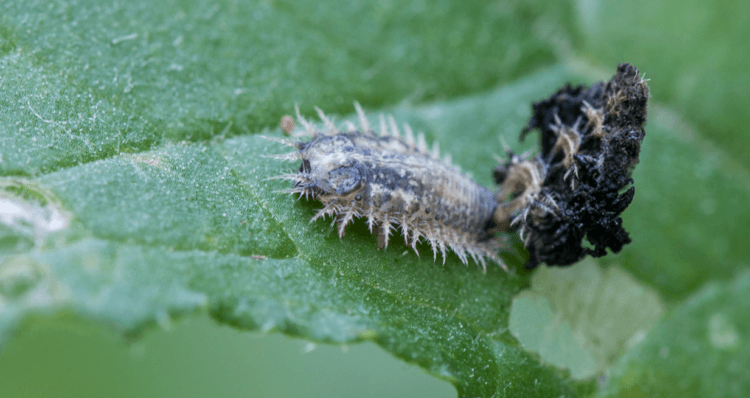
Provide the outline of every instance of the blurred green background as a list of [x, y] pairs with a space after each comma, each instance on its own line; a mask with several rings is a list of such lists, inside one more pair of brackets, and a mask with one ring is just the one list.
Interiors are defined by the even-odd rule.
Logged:
[[125, 344], [120, 336], [108, 332], [97, 325], [70, 319], [32, 319], [21, 334], [0, 355], [0, 394], [3, 398], [18, 397], [319, 397], [455, 397], [454, 387], [425, 373], [422, 369], [394, 358], [372, 343], [344, 346], [318, 345], [280, 335], [238, 331], [202, 316], [178, 321], [167, 330], [152, 330], [134, 344]]

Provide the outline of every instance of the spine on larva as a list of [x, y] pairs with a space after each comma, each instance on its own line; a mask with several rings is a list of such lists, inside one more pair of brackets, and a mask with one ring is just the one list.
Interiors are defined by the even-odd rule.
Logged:
[[392, 231], [399, 227], [407, 245], [417, 251], [417, 244], [422, 237], [431, 244], [434, 260], [440, 250], [445, 263], [446, 248], [451, 248], [465, 265], [470, 257], [486, 270], [486, 257], [508, 270], [497, 255], [499, 245], [490, 232], [495, 228], [493, 217], [498, 205], [492, 192], [474, 182], [451, 163], [449, 156], [441, 161], [437, 144], [429, 151], [422, 133], [415, 137], [409, 125], [404, 125], [404, 138], [392, 117], [380, 117], [379, 135], [372, 129], [360, 106], [355, 103], [359, 117], [360, 127], [348, 123], [344, 131], [340, 131], [331, 120], [318, 110], [326, 129], [321, 130], [304, 119], [297, 109], [297, 119], [302, 126], [302, 131], [291, 133], [296, 136], [307, 135], [313, 137], [308, 142], [283, 140], [295, 148], [294, 152], [275, 157], [281, 159], [302, 161], [298, 171], [280, 177], [294, 182], [294, 186], [286, 192], [319, 200], [324, 204], [311, 221], [331, 214], [337, 223], [339, 236], [343, 238], [346, 226], [357, 217], [365, 217], [369, 230], [376, 234], [379, 248], [387, 248]]

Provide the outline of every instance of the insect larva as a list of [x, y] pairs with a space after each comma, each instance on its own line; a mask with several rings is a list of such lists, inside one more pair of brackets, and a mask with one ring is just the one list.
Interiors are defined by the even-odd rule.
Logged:
[[[342, 238], [346, 227], [355, 217], [364, 217], [371, 232], [376, 232], [379, 248], [387, 247], [391, 231], [399, 226], [407, 244], [416, 250], [417, 242], [423, 237], [431, 244], [435, 260], [439, 248], [445, 261], [445, 247], [450, 247], [466, 265], [469, 255], [485, 269], [485, 256], [507, 270], [495, 251], [500, 247], [494, 233], [518, 230], [530, 255], [525, 267], [532, 268], [543, 262], [550, 266], [568, 266], [588, 255], [599, 257], [609, 251], [618, 252], [631, 241], [620, 216], [634, 198], [634, 188], [623, 190], [633, 183], [631, 173], [637, 162], [644, 135], [649, 91], [646, 81], [632, 65], [622, 63], [612, 79], [589, 88], [566, 86], [546, 100], [533, 104], [532, 118], [520, 138], [533, 129], [540, 129], [541, 152], [533, 157], [516, 155], [508, 149], [509, 159], [493, 170], [499, 191], [495, 194], [475, 183], [450, 164], [449, 156], [440, 162], [437, 146], [429, 152], [423, 134], [416, 137], [406, 124], [403, 139], [394, 119], [381, 117], [379, 136], [373, 131], [359, 105], [355, 104], [359, 116], [360, 128], [349, 122], [343, 133], [318, 109], [319, 115], [325, 126], [323, 132], [296, 113], [304, 133], [312, 137], [308, 143], [272, 138], [295, 148], [295, 152], [274, 156], [279, 159], [301, 161], [299, 171], [279, 177], [294, 181], [294, 187], [287, 192], [320, 200], [325, 205], [311, 220], [332, 214]], [[288, 134], [293, 126], [289, 117], [283, 125]], [[594, 248], [583, 245], [585, 238]]]
[[404, 124], [404, 138], [394, 119], [381, 116], [379, 136], [371, 127], [359, 104], [355, 103], [360, 126], [348, 123], [345, 131], [339, 131], [335, 124], [318, 109], [318, 113], [326, 128], [322, 131], [302, 117], [297, 108], [297, 119], [304, 131], [300, 135], [310, 135], [312, 139], [306, 142], [285, 141], [297, 151], [275, 157], [279, 159], [302, 161], [298, 171], [278, 177], [294, 181], [294, 186], [286, 192], [320, 200], [324, 205], [310, 221], [332, 214], [338, 224], [338, 235], [343, 238], [346, 226], [359, 216], [365, 218], [370, 232], [376, 233], [379, 248], [387, 248], [392, 230], [400, 228], [406, 244], [417, 251], [416, 245], [423, 237], [432, 246], [434, 261], [439, 250], [445, 263], [446, 246], [453, 250], [465, 265], [469, 256], [486, 270], [485, 258], [489, 258], [507, 270], [497, 254], [498, 244], [489, 232], [494, 226], [492, 218], [498, 205], [491, 191], [477, 184], [450, 163], [450, 158], [440, 161], [437, 144], [429, 151], [423, 134], [414, 135], [410, 127]]

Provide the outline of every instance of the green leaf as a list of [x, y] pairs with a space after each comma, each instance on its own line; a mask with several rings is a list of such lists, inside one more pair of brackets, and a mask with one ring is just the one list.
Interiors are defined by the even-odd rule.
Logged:
[[535, 273], [532, 279], [532, 288], [522, 292], [514, 298], [509, 321], [509, 329], [526, 349], [540, 354], [544, 360], [563, 368], [569, 368], [573, 377], [583, 379], [592, 377], [603, 372], [627, 346], [631, 345], [651, 328], [665, 310], [656, 293], [650, 289], [645, 288], [618, 267], [610, 267], [604, 273], [592, 260], [585, 260], [569, 269], [544, 268]]
[[[53, 297], [42, 305], [26, 302], [26, 293], [15, 297], [12, 314], [66, 307], [133, 335], [150, 322], [168, 322], [171, 315], [207, 306], [217, 319], [244, 328], [283, 332], [325, 342], [373, 340], [396, 355], [454, 383], [462, 394], [485, 395], [508, 387], [519, 393], [573, 394], [557, 371], [541, 364], [519, 348], [505, 330], [511, 298], [527, 282], [494, 267], [485, 275], [475, 268], [462, 266], [456, 256], [450, 255], [444, 268], [427, 256], [419, 258], [398, 241], [381, 253], [362, 221], [349, 228], [341, 241], [327, 220], [308, 223], [318, 205], [275, 193], [287, 184], [266, 179], [292, 167], [264, 157], [284, 149], [256, 136], [243, 136], [212, 143], [169, 146], [138, 155], [124, 155], [44, 175], [39, 183], [55, 192], [65, 208], [76, 215], [69, 235], [59, 237], [47, 250], [27, 252], [6, 260], [8, 269], [40, 270], [41, 275], [33, 289], [53, 290], [63, 286], [68, 295]], [[494, 95], [506, 101], [527, 103], [561, 75], [547, 72], [538, 78], [544, 85], [533, 84], [534, 78]], [[466, 111], [461, 101], [456, 106], [443, 104], [441, 114], [445, 117]], [[493, 131], [476, 132], [481, 141], [495, 140]], [[418, 247], [423, 254], [431, 252], [424, 244]], [[485, 148], [482, 156], [489, 157], [492, 152]]]
[[750, 311], [748, 296], [750, 289], [750, 274], [745, 271], [732, 282], [711, 283], [683, 302], [651, 332], [643, 342], [622, 357], [614, 367], [607, 387], [599, 395], [629, 397], [652, 396], [698, 397], [715, 396], [740, 397], [750, 391], [750, 379], [746, 370], [750, 364]]
[[750, 115], [743, 110], [750, 107], [750, 97], [745, 93], [750, 85], [750, 76], [746, 72], [746, 66], [750, 60], [750, 52], [739, 50], [750, 37], [750, 25], [745, 22], [750, 12], [750, 2], [726, 0], [715, 3], [710, 7], [700, 0], [654, 2], [646, 0], [627, 2], [616, 2], [597, 0], [578, 0], [576, 13], [581, 39], [578, 48], [584, 57], [605, 66], [627, 61], [646, 71], [652, 89], [651, 93], [661, 101], [672, 103], [676, 110], [690, 118], [713, 141], [747, 168], [750, 164], [750, 151], [746, 150], [750, 142], [746, 134], [737, 133], [746, 130], [750, 122]]
[[[746, 276], [729, 283], [746, 268], [750, 252], [743, 238], [750, 225], [745, 205], [750, 199], [747, 163], [701, 112], [683, 120], [673, 109], [691, 111], [699, 105], [665, 93], [664, 63], [633, 62], [653, 79], [654, 95], [640, 164], [634, 173], [636, 196], [623, 221], [634, 241], [619, 254], [600, 259], [607, 271], [584, 273], [578, 284], [566, 285], [577, 269], [523, 271], [516, 240], [503, 255], [513, 270], [509, 275], [494, 267], [485, 274], [449, 255], [445, 267], [429, 258], [429, 246], [419, 245], [420, 258], [396, 238], [388, 249], [381, 252], [362, 221], [353, 224], [341, 240], [326, 219], [308, 223], [320, 204], [274, 193], [288, 185], [266, 179], [297, 167], [264, 157], [285, 151], [278, 145], [258, 137], [256, 133], [281, 136], [281, 131], [267, 129], [299, 103], [306, 114], [315, 105], [346, 118], [356, 98], [373, 117], [383, 110], [423, 131], [481, 184], [491, 186], [491, 169], [503, 148], [499, 136], [517, 151], [534, 148], [534, 136], [519, 144], [516, 137], [528, 119], [531, 103], [547, 96], [567, 81], [592, 83], [588, 60], [566, 65], [566, 37], [577, 39], [569, 5], [533, 3], [509, 6], [450, 1], [355, 3], [187, 1], [106, 3], [88, 0], [77, 2], [7, 1], [0, 6], [0, 346], [8, 343], [25, 320], [71, 313], [135, 339], [155, 324], [164, 327], [179, 315], [207, 311], [216, 320], [247, 331], [280, 332], [314, 341], [341, 344], [371, 340], [394, 355], [454, 384], [461, 396], [591, 396], [596, 390], [595, 376], [603, 369], [614, 376], [604, 392], [616, 396], [643, 379], [645, 391], [659, 391], [660, 381], [631, 371], [656, 359], [653, 348], [666, 341], [677, 359], [663, 373], [676, 376], [692, 361], [691, 344], [713, 365], [705, 374], [683, 372], [689, 383], [698, 383], [733, 366], [747, 327], [728, 299], [704, 299], [708, 315], [684, 316], [708, 291], [746, 303]], [[616, 310], [578, 318], [577, 314], [602, 310], [601, 302], [654, 305], [624, 320]], [[641, 331], [652, 325], [663, 301], [673, 310], [641, 344], [636, 329], [602, 333], [629, 321]], [[534, 326], [556, 327], [559, 315], [570, 330], [533, 348]], [[745, 115], [713, 109], [730, 126], [740, 126]], [[589, 282], [598, 280], [609, 289], [596, 300], [588, 298]], [[577, 46], [585, 52], [599, 44], [587, 29]], [[721, 88], [737, 76], [722, 68]], [[667, 341], [669, 333], [679, 334], [683, 323], [690, 334]], [[606, 76], [613, 72], [616, 61], [590, 56], [607, 62]], [[633, 297], [649, 288], [661, 296]], [[710, 338], [695, 346], [701, 330]]]
[[706, 140], [691, 125], [663, 107], [652, 105], [640, 162], [634, 173], [636, 196], [631, 206], [623, 215], [624, 223], [632, 233], [633, 243], [625, 247], [620, 258], [604, 258], [605, 263], [620, 262], [640, 279], [652, 284], [670, 301], [683, 299], [709, 280], [733, 278], [738, 270], [746, 268], [750, 252], [750, 247], [746, 244], [745, 231], [750, 230], [750, 215], [745, 205], [750, 199], [750, 175], [744, 167]]
[[404, 2], [362, 4], [346, 2], [277, 2], [187, 1], [106, 3], [96, 0], [50, 2], [42, 0], [4, 1], [0, 21], [2, 41], [0, 67], [3, 72], [2, 122], [0, 144], [9, 149], [0, 165], [3, 175], [29, 175], [109, 157], [122, 152], [137, 152], [178, 140], [200, 141], [216, 135], [224, 136], [254, 133], [264, 126], [273, 125], [297, 103], [310, 110], [315, 104], [329, 112], [350, 111], [353, 98], [366, 105], [453, 96], [490, 87], [555, 61], [551, 42], [533, 33], [533, 24], [542, 12], [560, 14], [567, 6], [519, 5], [520, 16], [500, 7], [470, 6], [454, 1], [433, 2], [428, 6]]

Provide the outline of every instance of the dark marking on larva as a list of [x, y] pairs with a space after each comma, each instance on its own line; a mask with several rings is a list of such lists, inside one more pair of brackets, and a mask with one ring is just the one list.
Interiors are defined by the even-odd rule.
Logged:
[[346, 226], [356, 217], [365, 218], [370, 231], [377, 234], [378, 248], [386, 248], [392, 231], [399, 227], [407, 245], [417, 251], [416, 246], [422, 237], [432, 246], [434, 260], [440, 250], [445, 263], [446, 247], [451, 248], [466, 265], [470, 256], [486, 270], [485, 258], [489, 258], [507, 270], [497, 254], [499, 245], [486, 230], [498, 205], [491, 191], [477, 184], [450, 163], [450, 157], [440, 160], [437, 145], [429, 152], [422, 133], [415, 137], [409, 126], [404, 125], [405, 135], [403, 139], [392, 116], [387, 122], [381, 115], [379, 136], [373, 131], [359, 105], [355, 103], [360, 122], [359, 128], [351, 124], [342, 132], [318, 109], [319, 114], [325, 125], [325, 130], [320, 130], [297, 113], [297, 120], [311, 140], [306, 142], [284, 142], [298, 150], [275, 158], [287, 160], [302, 160], [298, 172], [280, 177], [294, 181], [294, 187], [287, 192], [320, 200], [324, 205], [311, 220], [331, 215], [337, 220], [339, 236], [343, 238]]

